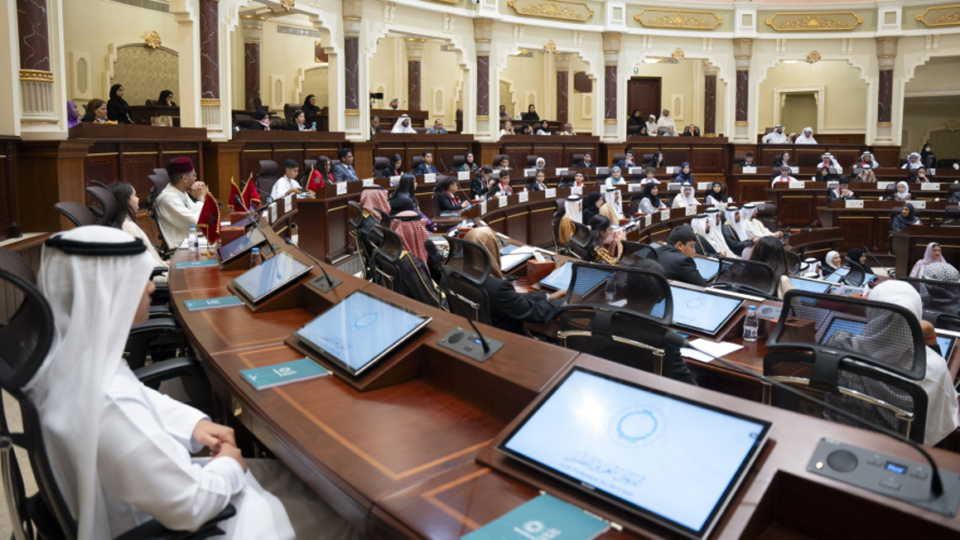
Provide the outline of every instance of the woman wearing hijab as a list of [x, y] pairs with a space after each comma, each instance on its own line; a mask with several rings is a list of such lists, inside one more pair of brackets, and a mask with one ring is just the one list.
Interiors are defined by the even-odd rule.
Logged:
[[611, 174], [612, 175], [605, 180], [605, 185], [610, 186], [614, 185], [627, 184], [626, 180], [621, 175], [621, 169], [619, 166], [615, 166], [610, 169]]
[[[927, 245], [923, 259], [916, 262], [908, 277], [913, 278], [921, 278], [924, 268], [931, 264], [940, 263], [946, 263], [945, 259], [943, 258], [941, 245], [936, 242], [932, 242]], [[907, 204], [904, 208], [908, 206], [912, 209], [912, 205]]]
[[908, 183], [904, 181], [899, 181], [896, 185], [896, 192], [887, 197], [887, 200], [896, 201], [907, 201], [912, 199], [912, 195], [910, 194], [909, 187]]
[[[872, 310], [867, 307], [867, 323], [859, 336], [843, 331], [836, 332], [826, 344], [840, 349], [859, 352], [879, 362], [903, 368], [911, 366], [914, 353], [914, 343], [905, 337], [912, 335], [906, 322], [902, 317], [885, 310]], [[926, 371], [921, 381], [914, 381], [927, 395], [927, 406], [923, 445], [934, 446], [958, 428], [958, 405], [957, 394], [945, 359], [928, 346], [924, 348], [926, 356]], [[888, 280], [871, 290], [868, 297], [869, 301], [891, 304], [906, 308], [915, 319], [922, 324], [923, 309], [920, 295], [912, 285], [901, 281]], [[828, 394], [824, 397], [829, 403], [843, 399], [842, 406], [861, 417], [880, 423], [889, 429], [896, 429], [897, 420], [891, 411], [859, 400], [852, 400], [840, 398], [834, 394]], [[875, 380], [864, 379], [856, 375], [843, 373], [840, 382], [843, 387], [868, 395], [880, 398], [898, 392]], [[893, 336], [904, 336], [900, 340]]]
[[159, 106], [170, 107], [177, 107], [177, 104], [173, 101], [174, 95], [173, 91], [167, 90], [163, 90], [160, 94], [156, 104]]
[[550, 130], [549, 124], [547, 120], [543, 120], [540, 125], [536, 132], [536, 135], [552, 135], [552, 132]]
[[[602, 215], [596, 215], [589, 222], [589, 226], [591, 230], [586, 249], [587, 253], [593, 253], [593, 257], [592, 262], [613, 265], [617, 265], [622, 251], [622, 238], [613, 231], [611, 227], [611, 221], [606, 217]], [[609, 251], [603, 246], [607, 243], [612, 247]]]
[[656, 115], [650, 114], [646, 123], [647, 132], [648, 136], [656, 136], [658, 132], [658, 128], [656, 119]]
[[928, 281], [943, 282], [951, 284], [954, 286], [943, 286], [931, 283], [922, 284], [921, 291], [924, 308], [957, 316], [960, 311], [960, 289], [957, 284], [960, 280], [960, 272], [947, 262], [933, 262], [925, 266], [918, 277]]
[[321, 114], [321, 108], [317, 106], [315, 97], [312, 93], [306, 97], [301, 110], [308, 116], [313, 116]]
[[639, 109], [634, 109], [627, 121], [627, 136], [636, 136], [642, 128], [646, 128], [646, 124]]
[[536, 169], [541, 171], [545, 170], [546, 166], [546, 163], [544, 158], [539, 156], [536, 160], [535, 167]]
[[711, 230], [710, 223], [711, 217], [705, 214], [701, 214], [694, 217], [691, 221], [690, 225], [694, 232], [696, 252], [701, 255], [710, 257], [714, 257], [718, 255], [718, 251], [713, 244], [710, 232]]
[[[913, 225], [920, 224], [921, 222], [920, 218], [916, 214], [916, 209], [911, 203], [904, 203], [901, 210], [901, 213], [893, 217], [891, 221], [891, 232], [900, 232]], [[915, 265], [914, 270], [909, 277], [916, 277], [913, 273], [918, 271]], [[928, 247], [927, 255], [931, 254], [929, 252], [930, 246], [939, 244], [931, 243]], [[920, 264], [919, 260], [917, 264]]]
[[[475, 243], [483, 247], [489, 257], [491, 265], [490, 274], [482, 285], [490, 301], [489, 307], [492, 325], [503, 330], [522, 334], [524, 322], [543, 324], [555, 318], [559, 312], [559, 306], [553, 302], [562, 299], [566, 292], [565, 290], [558, 291], [548, 296], [541, 292], [533, 292], [525, 294], [519, 294], [511, 283], [503, 279], [500, 261], [500, 252], [494, 231], [488, 227], [472, 228], [465, 236], [465, 240]], [[466, 261], [467, 264], [476, 264], [483, 268], [481, 261]], [[472, 257], [472, 252], [468, 252], [465, 256]]]
[[677, 195], [675, 197], [672, 204], [672, 208], [685, 208], [689, 206], [693, 206], [695, 207], [700, 204], [695, 195], [695, 190], [692, 184], [688, 182], [684, 182], [681, 187], [681, 192]]
[[123, 85], [116, 84], [111, 87], [110, 96], [108, 103], [108, 117], [111, 121], [115, 121], [119, 124], [132, 124], [129, 114], [129, 106], [123, 98], [124, 92]]
[[67, 101], [67, 108], [68, 130], [72, 128], [81, 123], [79, 116], [78, 106], [72, 101]]
[[459, 170], [461, 172], [469, 172], [471, 176], [475, 175], [480, 171], [480, 166], [476, 162], [473, 152], [467, 152], [464, 157], [464, 163]]
[[399, 258], [400, 283], [401, 291], [403, 295], [428, 305], [449, 311], [444, 297], [435, 283], [433, 271], [439, 272], [437, 276], [442, 275], [439, 258], [430, 256], [427, 246], [432, 244], [428, 237], [425, 222], [416, 211], [404, 211], [399, 213], [391, 220], [390, 229], [401, 238], [403, 249]]
[[755, 245], [756, 241], [750, 238], [746, 229], [745, 222], [739, 209], [735, 207], [728, 207], [725, 212], [725, 221], [722, 230], [726, 243], [738, 257], [743, 257], [744, 249], [751, 248]]
[[726, 204], [728, 201], [725, 185], [720, 181], [714, 181], [711, 185], [710, 190], [705, 200], [707, 205]]
[[[928, 167], [932, 169], [936, 169], [936, 160], [931, 148], [931, 144], [927, 143], [923, 147], [920, 153], [920, 161], [923, 165]], [[929, 162], [932, 155], [935, 158], [930, 162]]]
[[781, 243], [777, 239], [768, 236], [760, 239], [752, 251], [750, 260], [764, 263], [773, 269], [775, 278], [778, 283], [776, 291], [777, 298], [782, 299], [786, 292], [795, 288], [789, 277], [787, 270], [788, 265], [786, 260], [785, 251]]
[[642, 193], [643, 194], [640, 203], [640, 211], [651, 215], [659, 211], [667, 208], [665, 204], [659, 199], [657, 183], [651, 182], [644, 185]]
[[843, 261], [838, 251], [832, 250], [826, 256], [824, 260], [824, 264], [822, 267], [822, 273], [823, 277], [827, 277], [842, 266]]
[[867, 273], [873, 274], [875, 273], [871, 267], [867, 263], [867, 257], [863, 249], [858, 248], [847, 251], [846, 258], [847, 261], [858, 263]]
[[[153, 284], [148, 279], [156, 264], [143, 243], [120, 230], [95, 225], [77, 228], [48, 239], [43, 250], [39, 288], [49, 302], [55, 326], [54, 340], [47, 357], [24, 389], [38, 411], [45, 445], [54, 478], [76, 523], [78, 540], [114, 538], [152, 518], [171, 530], [195, 530], [232, 504], [237, 510], [235, 517], [217, 524], [227, 539], [360, 538], [353, 529], [278, 460], [244, 459], [236, 445], [233, 429], [215, 424], [203, 413], [143, 385], [122, 359], [129, 327], [147, 320]], [[190, 458], [208, 446], [210, 458]]]
[[583, 223], [589, 223], [595, 215], [599, 215], [600, 208], [604, 203], [603, 196], [598, 192], [593, 192], [588, 194], [583, 206]]
[[918, 169], [925, 166], [921, 160], [921, 154], [919, 153], [913, 152], [908, 155], [907, 162], [900, 168], [905, 169]]
[[644, 137], [650, 136], [650, 135], [646, 126], [647, 125], [642, 125], [638, 130], [633, 136]]
[[418, 132], [412, 127], [412, 123], [410, 117], [406, 114], [402, 114], [394, 124], [392, 128], [391, 133], [398, 134], [398, 133], [405, 134], [415, 134]]
[[574, 223], [584, 224], [582, 216], [583, 210], [583, 202], [580, 196], [576, 195], [571, 195], [566, 199], [565, 206], [565, 212], [560, 222], [558, 229], [558, 238], [560, 246], [565, 246], [575, 234], [576, 230]]

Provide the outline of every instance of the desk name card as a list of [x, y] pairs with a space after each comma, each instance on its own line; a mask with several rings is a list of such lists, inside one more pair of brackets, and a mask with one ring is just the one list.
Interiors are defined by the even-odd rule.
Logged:
[[678, 167], [665, 167], [665, 174], [670, 175], [675, 173], [677, 168]]
[[628, 185], [628, 192], [641, 191], [644, 185], [632, 183]]
[[922, 183], [920, 186], [922, 191], [940, 191], [940, 183], [931, 183]]
[[583, 187], [574, 186], [570, 188], [571, 190], [571, 194], [576, 195], [582, 195], [583, 191]]
[[188, 311], [188, 312], [192, 312], [209, 309], [214, 309], [235, 306], [243, 305], [242, 301], [237, 296], [224, 296], [226, 297], [221, 297], [196, 300], [185, 300], [184, 304]]
[[529, 178], [530, 177], [534, 177], [536, 174], [537, 169], [535, 168], [525, 168], [524, 171], [524, 176]]
[[555, 174], [558, 175], [565, 173], [568, 171], [568, 168], [556, 168], [555, 170]]
[[283, 198], [284, 206], [284, 211], [283, 209], [284, 214], [288, 213], [293, 210], [292, 209], [292, 205], [293, 195], [287, 195], [287, 196]]
[[595, 169], [596, 175], [602, 175], [609, 174], [609, 167], [598, 167]]
[[556, 188], [547, 188], [545, 191], [545, 198], [556, 198], [557, 194], [556, 192]]
[[789, 189], [802, 189], [805, 187], [805, 183], [802, 181], [790, 181], [788, 185]]
[[790, 167], [790, 170], [792, 174], [799, 174], [799, 167]]
[[470, 171], [458, 171], [457, 176], [458, 181], [466, 180], [470, 180]]
[[[277, 203], [272, 203], [269, 208], [270, 216], [270, 223], [272, 224], [276, 222], [277, 220]], [[344, 187], [346, 187], [345, 185], [344, 183]]]
[[653, 216], [652, 214], [648, 214], [644, 216], [645, 220], [645, 227], [648, 227], [652, 225]]
[[676, 190], [680, 189], [680, 188], [682, 184], [678, 182], [669, 182], [667, 185], [667, 190], [669, 191]]
[[644, 174], [646, 170], [642, 167], [629, 167], [628, 170], [628, 174], [631, 175]]
[[845, 203], [845, 208], [860, 208], [860, 209], [864, 208], [864, 201], [862, 200], [846, 200]]
[[347, 182], [341, 182], [336, 184], [337, 187], [336, 192], [337, 195], [343, 195], [347, 193], [348, 185], [347, 187]]
[[372, 178], [368, 179], [363, 179], [362, 182], [362, 187], [366, 188], [367, 187], [374, 185], [374, 180], [375, 179]]
[[397, 186], [401, 178], [402, 177], [398, 175], [396, 176], [391, 176], [390, 179], [390, 186], [393, 187]]
[[214, 266], [218, 264], [216, 260], [210, 259], [211, 260], [195, 261], [182, 261], [175, 264], [176, 269], [192, 268]]
[[698, 211], [698, 207], [694, 205], [689, 205], [685, 207], [685, 215], [687, 216], [691, 216], [696, 215]]
[[485, 215], [487, 212], [487, 201], [483, 201], [480, 206], [481, 208], [480, 213], [481, 215]]
[[877, 188], [881, 190], [886, 190], [888, 186], [892, 185], [895, 183], [893, 182], [877, 182]]
[[910, 200], [912, 201], [907, 201], [912, 205], [913, 205], [915, 209], [919, 210], [926, 209], [926, 202], [928, 201], [922, 201]]
[[436, 174], [434, 173], [428, 173], [430, 174], [425, 174], [423, 175], [423, 179], [425, 184], [432, 184], [436, 183]]
[[745, 174], [756, 174], [757, 172], [757, 167], [742, 167], [742, 173]]
[[671, 212], [670, 209], [664, 209], [663, 211], [662, 209], [660, 213], [661, 217], [661, 221], [665, 221], [670, 219]]
[[508, 202], [508, 197], [506, 196], [500, 196], [499, 198], [498, 196], [499, 204], [499, 208], [502, 208], [507, 206]]
[[711, 190], [712, 186], [712, 182], [698, 182], [697, 185], [697, 190], [706, 191], [707, 191]]
[[518, 193], [519, 197], [519, 203], [524, 203], [528, 202], [529, 198], [529, 192], [525, 191]]

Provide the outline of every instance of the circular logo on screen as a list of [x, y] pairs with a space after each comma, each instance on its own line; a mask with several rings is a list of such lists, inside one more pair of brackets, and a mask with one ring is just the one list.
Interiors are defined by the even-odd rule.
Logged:
[[545, 528], [544, 524], [539, 521], [527, 521], [523, 526], [524, 531], [528, 533], [535, 534], [542, 532]]
[[354, 326], [357, 330], [371, 325], [377, 321], [380, 315], [376, 313], [369, 313], [362, 316], [355, 321]]
[[703, 304], [702, 300], [698, 298], [694, 298], [686, 302], [686, 304], [685, 304], [687, 308], [692, 309], [698, 308]]
[[647, 405], [637, 405], [622, 410], [614, 415], [608, 427], [608, 433], [613, 442], [620, 446], [627, 448], [641, 448], [654, 442], [661, 437], [665, 429], [665, 419], [663, 413], [657, 408]]

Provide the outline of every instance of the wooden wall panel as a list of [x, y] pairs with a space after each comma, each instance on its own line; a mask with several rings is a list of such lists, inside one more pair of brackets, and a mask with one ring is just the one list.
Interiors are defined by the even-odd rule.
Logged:
[[17, 144], [20, 138], [12, 137], [0, 137], [0, 241], [20, 236], [21, 232], [18, 215], [16, 182], [17, 172]]

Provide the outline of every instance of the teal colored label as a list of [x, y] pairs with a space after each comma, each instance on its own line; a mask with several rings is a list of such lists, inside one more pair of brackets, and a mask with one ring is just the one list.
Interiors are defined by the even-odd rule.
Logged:
[[212, 309], [242, 305], [242, 301], [237, 296], [224, 296], [226, 297], [221, 297], [196, 300], [186, 300], [184, 303], [188, 311], [191, 312], [208, 309]]
[[608, 523], [572, 505], [545, 494], [527, 502], [481, 528], [462, 537], [463, 540], [590, 540], [609, 530]]
[[211, 260], [197, 261], [185, 261], [177, 262], [175, 266], [176, 269], [189, 268], [201, 267], [216, 266], [218, 261], [212, 259]]
[[304, 358], [297, 360], [260, 368], [241, 370], [239, 375], [257, 390], [261, 390], [275, 386], [306, 380], [328, 375], [330, 372], [312, 360]]

